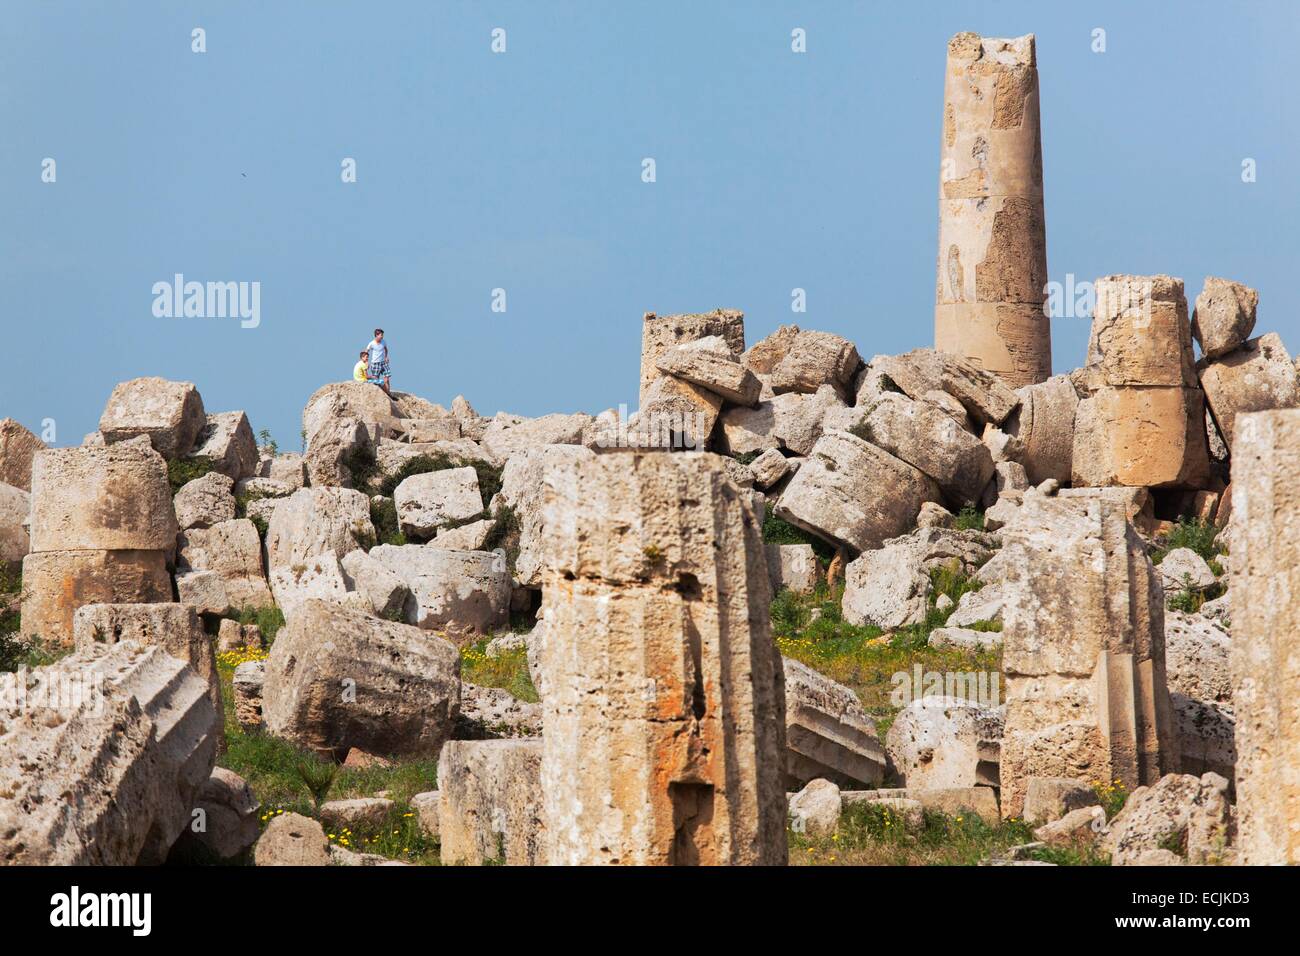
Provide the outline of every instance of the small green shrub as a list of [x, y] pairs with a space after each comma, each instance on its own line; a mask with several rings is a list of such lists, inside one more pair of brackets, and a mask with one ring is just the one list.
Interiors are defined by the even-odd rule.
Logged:
[[759, 451], [750, 451], [752, 452], [733, 453], [729, 456], [739, 463], [746, 466], [752, 463], [762, 453]]
[[268, 647], [273, 641], [285, 622], [282, 610], [274, 605], [256, 608], [243, 608], [236, 612], [230, 613], [225, 616], [244, 625], [257, 625]]
[[263, 428], [258, 433], [258, 443], [260, 447], [266, 450], [272, 457], [278, 453], [278, 444], [273, 438], [269, 429]]
[[407, 539], [400, 529], [395, 505], [390, 497], [379, 501], [372, 500], [370, 507], [371, 521], [375, 529], [378, 544], [402, 545], [407, 543]]
[[208, 474], [213, 468], [213, 462], [208, 457], [198, 456], [196, 457], [171, 459], [167, 463], [167, 472], [169, 484], [173, 494], [186, 484]]
[[983, 531], [985, 527], [985, 515], [983, 511], [969, 505], [962, 508], [955, 519], [955, 527], [960, 530], [970, 530]]
[[1151, 551], [1151, 557], [1154, 564], [1160, 564], [1169, 552], [1181, 548], [1189, 548], [1208, 562], [1224, 551], [1216, 540], [1219, 530], [1212, 522], [1206, 522], [1196, 518], [1183, 517], [1179, 519], [1172, 529], [1163, 537]]
[[317, 812], [324, 803], [338, 771], [338, 764], [310, 756], [305, 756], [295, 764], [295, 773], [311, 797]]

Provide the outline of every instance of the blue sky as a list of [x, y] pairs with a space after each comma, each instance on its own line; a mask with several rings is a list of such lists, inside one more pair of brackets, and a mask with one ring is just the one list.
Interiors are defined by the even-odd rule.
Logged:
[[[1019, 3], [661, 2], [650, 5], [583, 3], [189, 2], [73, 3], [6, 0], [0, 11], [0, 298], [12, 367], [0, 379], [0, 411], [36, 429], [53, 418], [59, 444], [77, 443], [95, 424], [114, 382], [146, 374], [197, 382], [210, 412], [242, 408], [286, 448], [297, 448], [302, 404], [320, 383], [345, 378], [374, 325], [389, 331], [395, 385], [446, 404], [461, 392], [483, 413], [596, 410], [636, 401], [641, 313], [742, 308], [751, 343], [788, 321], [849, 336], [867, 357], [931, 344], [943, 73], [947, 38], [958, 31], [1038, 36], [1050, 278], [1162, 272], [1184, 277], [1193, 298], [1207, 273], [1236, 278], [1260, 289], [1258, 332], [1277, 330], [1292, 351], [1300, 347], [1300, 290], [1297, 286], [1300, 130], [1292, 61], [1300, 40], [1300, 14], [1293, 3]], [[233, 319], [155, 318], [151, 287], [178, 272], [193, 280], [261, 282], [261, 325], [247, 330]], [[1083, 363], [1087, 320], [1054, 320], [1054, 369], [1064, 371]], [[808, 53], [791, 53], [790, 31], [806, 29]], [[791, 289], [806, 289], [807, 313], [791, 314]], [[357, 160], [357, 183], [340, 182], [343, 158]], [[491, 53], [491, 30], [506, 29], [506, 53]], [[641, 182], [642, 158], [655, 158], [657, 182]], [[207, 53], [191, 52], [192, 28], [205, 29]], [[44, 158], [57, 161], [57, 182], [40, 181]], [[493, 288], [506, 289], [506, 313], [491, 311]], [[1240, 181], [1244, 158], [1256, 160], [1257, 182]], [[1106, 53], [1091, 51], [1095, 27], [1106, 30]]]

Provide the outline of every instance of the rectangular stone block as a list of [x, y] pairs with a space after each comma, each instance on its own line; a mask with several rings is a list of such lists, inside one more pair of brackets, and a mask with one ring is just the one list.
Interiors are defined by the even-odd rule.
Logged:
[[553, 864], [780, 864], [786, 859], [783, 757], [785, 744], [781, 669], [765, 610], [771, 596], [758, 516], [747, 493], [733, 486], [720, 459], [708, 454], [617, 453], [551, 467], [545, 474], [545, 562], [542, 620], [546, 636], [540, 663], [544, 687], [542, 780], [547, 822], [547, 862]]
[[439, 802], [437, 817], [441, 843], [440, 857], [444, 864], [480, 865], [490, 862], [529, 866], [544, 864], [544, 831], [541, 780], [542, 743], [540, 739], [519, 739], [447, 741], [438, 760]]
[[75, 611], [84, 605], [99, 603], [152, 603], [173, 601], [172, 584], [163, 552], [151, 550], [119, 551], [84, 550], [80, 551], [51, 551], [28, 554], [23, 563], [22, 633], [62, 646], [71, 645], [74, 636], [73, 619]]

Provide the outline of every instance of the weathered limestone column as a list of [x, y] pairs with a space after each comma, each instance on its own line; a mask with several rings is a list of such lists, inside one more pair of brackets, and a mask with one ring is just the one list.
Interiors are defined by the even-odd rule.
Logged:
[[23, 633], [65, 647], [73, 642], [73, 613], [81, 606], [94, 603], [153, 603], [173, 601], [168, 564], [176, 546], [177, 526], [165, 461], [143, 435], [111, 445], [52, 449], [36, 452], [32, 468], [30, 551], [23, 561], [24, 595], [21, 617]]
[[1198, 385], [1192, 351], [1192, 341], [1182, 280], [1164, 275], [1145, 276], [1113, 275], [1095, 281], [1096, 298], [1086, 366], [1075, 375], [1088, 396], [1080, 401], [1076, 412], [1071, 467], [1075, 486], [1203, 487], [1210, 479], [1203, 393]]
[[959, 355], [999, 375], [1012, 389], [1043, 381], [1051, 375], [1050, 322], [1044, 312], [1047, 278], [1038, 84], [1033, 34], [1013, 39], [982, 38], [973, 33], [961, 33], [949, 41], [946, 73], [944, 122], [941, 155], [939, 239], [935, 321], [935, 348]]
[[999, 559], [1006, 562], [1009, 599], [1003, 610], [1003, 668], [1006, 679], [1006, 717], [1000, 768], [1002, 815], [1021, 816], [1028, 777], [1070, 777], [1107, 781], [1121, 780], [1129, 789], [1155, 783], [1163, 774], [1177, 771], [1177, 752], [1165, 675], [1163, 594], [1145, 547], [1120, 505], [1101, 496], [1067, 499], [1050, 498], [1031, 490], [1014, 518], [1001, 531], [1005, 545]]
[[1233, 608], [1231, 654], [1237, 759], [1235, 769], [1238, 818], [1237, 846], [1240, 864], [1300, 864], [1300, 645], [1295, 638], [1300, 621], [1300, 519], [1300, 409], [1247, 413], [1236, 418], [1232, 465], [1232, 544], [1229, 593]]
[[544, 724], [542, 765], [546, 858], [549, 864], [780, 864], [786, 862], [784, 770], [785, 754], [782, 671], [766, 612], [770, 595], [760, 518], [746, 494], [730, 483], [718, 458], [706, 453], [625, 453], [557, 464], [545, 474], [545, 554], [542, 622], [547, 638], [541, 658]]

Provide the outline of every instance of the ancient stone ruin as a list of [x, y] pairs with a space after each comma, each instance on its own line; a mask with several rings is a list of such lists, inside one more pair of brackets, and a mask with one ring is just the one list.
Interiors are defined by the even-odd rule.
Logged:
[[1037, 63], [1033, 35], [1003, 41], [966, 33], [955, 36], [948, 45], [941, 158], [938, 272], [936, 288], [935, 345], [999, 375], [1013, 388], [1041, 382], [1051, 375], [1050, 327], [1043, 310], [1046, 294], [1047, 271]]
[[1300, 378], [1278, 334], [1256, 331], [1260, 293], [1235, 279], [1206, 276], [1195, 299], [1176, 276], [1116, 274], [1098, 278], [1088, 346], [1077, 368], [1052, 376], [1035, 38], [995, 39], [960, 33], [948, 44], [934, 346], [873, 355], [869, 340], [786, 324], [750, 342], [741, 310], [642, 315], [637, 409], [483, 416], [461, 395], [449, 404], [356, 381], [325, 383], [304, 399], [302, 453], [258, 443], [246, 412], [208, 413], [196, 384], [148, 376], [116, 384], [82, 445], [52, 448], [11, 418], [0, 428], [0, 863], [339, 865], [769, 865], [831, 862], [887, 830], [892, 853], [927, 835], [913, 862], [934, 862], [934, 837], [977, 815], [997, 840], [1033, 827], [1033, 843], [990, 846], [981, 863], [1042, 864], [1066, 859], [1124, 864], [1300, 863], [1296, 632], [1300, 527]]

